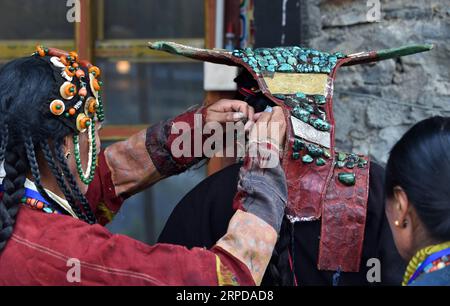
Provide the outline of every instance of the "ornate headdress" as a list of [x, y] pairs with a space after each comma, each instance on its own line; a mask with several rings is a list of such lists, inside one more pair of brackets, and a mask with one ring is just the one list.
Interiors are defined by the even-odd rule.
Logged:
[[359, 270], [364, 234], [368, 194], [369, 174], [369, 158], [359, 154], [338, 152], [335, 149], [335, 122], [332, 103], [334, 78], [339, 67], [372, 62], [431, 50], [431, 45], [416, 45], [393, 49], [345, 55], [339, 52], [333, 54], [296, 46], [290, 47], [247, 49], [233, 51], [200, 49], [169, 42], [155, 42], [149, 44], [150, 49], [160, 50], [204, 61], [241, 67], [253, 78], [255, 86], [244, 87], [237, 78], [239, 90], [244, 96], [259, 94], [272, 103], [283, 108], [288, 123], [285, 150], [282, 164], [287, 178], [288, 192], [287, 216], [292, 222], [322, 219], [322, 226], [318, 265], [321, 270], [355, 272]]
[[[104, 117], [103, 107], [101, 99], [101, 88], [102, 84], [99, 80], [101, 73], [99, 68], [84, 60], [79, 60], [77, 52], [67, 52], [52, 48], [46, 48], [42, 46], [37, 46], [36, 51], [32, 56], [37, 56], [51, 63], [54, 68], [55, 78], [58, 84], [57, 88], [51, 93], [48, 110], [51, 115], [56, 116], [67, 126], [72, 129], [75, 134], [73, 138], [74, 144], [74, 154], [78, 173], [83, 183], [88, 184], [92, 182], [94, 176], [97, 160], [97, 152], [95, 137], [95, 124], [96, 120], [103, 121]], [[79, 133], [88, 133], [89, 145], [89, 158], [86, 170], [82, 170], [79, 147]]]

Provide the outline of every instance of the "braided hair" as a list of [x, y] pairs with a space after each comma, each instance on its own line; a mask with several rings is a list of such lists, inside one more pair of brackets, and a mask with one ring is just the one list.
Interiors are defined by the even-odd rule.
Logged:
[[[283, 220], [280, 231], [279, 238], [276, 244], [270, 261], [268, 266], [268, 270], [265, 274], [261, 285], [290, 286], [295, 286], [294, 251], [294, 234], [293, 232], [295, 223], [290, 222], [286, 217]], [[290, 261], [290, 260], [292, 260], [292, 265]]]
[[[44, 158], [59, 187], [75, 213], [79, 219], [91, 224], [95, 223], [95, 219], [88, 202], [78, 187], [76, 181], [65, 160], [61, 145], [66, 136], [73, 135], [77, 132], [65, 122], [49, 112], [49, 97], [51, 93], [58, 94], [61, 80], [57, 80], [61, 73], [51, 65], [49, 59], [34, 56], [11, 61], [0, 69], [0, 162], [5, 170], [5, 176], [2, 183], [3, 195], [0, 199], [0, 251], [2, 251], [12, 234], [15, 221], [22, 200], [25, 194], [25, 182], [27, 174], [31, 174], [38, 191], [49, 203], [55, 204], [42, 186], [40, 168], [37, 157], [38, 152], [42, 152]], [[59, 144], [53, 149], [51, 144]]]

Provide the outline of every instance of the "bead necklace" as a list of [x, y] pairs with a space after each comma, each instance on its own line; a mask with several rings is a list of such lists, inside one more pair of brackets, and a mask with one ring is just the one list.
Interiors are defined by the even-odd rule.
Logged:
[[[34, 210], [38, 210], [49, 214], [66, 214], [61, 210], [55, 207], [46, 201], [38, 192], [28, 188], [25, 188], [25, 192], [24, 196], [20, 201], [21, 204]], [[4, 186], [0, 185], [0, 198], [3, 197], [3, 187]]]
[[88, 160], [88, 164], [84, 172], [81, 161], [79, 143], [79, 135], [73, 135], [74, 150], [74, 154], [77, 170], [80, 178], [83, 183], [87, 185], [91, 183], [94, 178], [97, 161], [97, 150], [95, 138], [95, 124], [93, 120], [88, 128], [88, 139], [89, 147]]
[[404, 286], [409, 285], [415, 280], [423, 273], [430, 273], [441, 269], [446, 267], [450, 265], [449, 259], [450, 255], [450, 241], [443, 243], [426, 247], [417, 252], [416, 254], [410, 261], [405, 272], [404, 279], [402, 285]]

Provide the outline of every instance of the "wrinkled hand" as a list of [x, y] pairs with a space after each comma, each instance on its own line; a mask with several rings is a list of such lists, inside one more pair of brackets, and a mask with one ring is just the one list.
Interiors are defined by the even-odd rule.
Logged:
[[245, 122], [249, 121], [253, 121], [254, 109], [244, 101], [236, 100], [223, 99], [207, 107], [206, 112], [206, 123], [211, 122], [217, 122], [221, 123], [232, 122], [244, 121]]

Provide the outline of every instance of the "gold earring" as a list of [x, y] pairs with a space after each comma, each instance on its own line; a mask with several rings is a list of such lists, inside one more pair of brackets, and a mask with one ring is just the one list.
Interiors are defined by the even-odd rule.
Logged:
[[69, 158], [71, 154], [70, 150], [68, 150], [65, 154], [65, 158], [68, 159], [69, 159]]
[[400, 223], [397, 219], [394, 223], [396, 227], [399, 227], [400, 225]]

